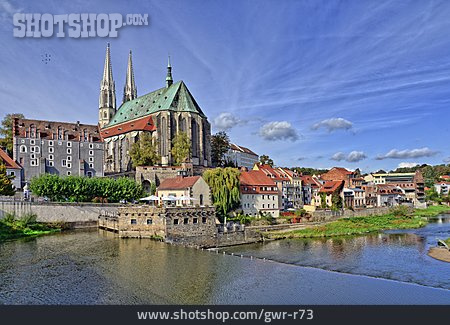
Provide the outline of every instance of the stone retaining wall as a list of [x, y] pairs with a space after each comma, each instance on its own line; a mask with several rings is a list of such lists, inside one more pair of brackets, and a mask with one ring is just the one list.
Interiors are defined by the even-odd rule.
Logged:
[[100, 214], [108, 214], [112, 215], [117, 214], [119, 205], [117, 204], [105, 204], [83, 203], [73, 203], [35, 202], [13, 201], [0, 201], [0, 218], [3, 218], [6, 213], [14, 213], [18, 219], [23, 215], [32, 213], [37, 215], [37, 221], [42, 222], [58, 222], [73, 223], [75, 227], [81, 227], [84, 225], [96, 226]]
[[312, 213], [313, 217], [311, 221], [328, 221], [337, 219], [341, 218], [354, 217], [366, 216], [375, 215], [382, 215], [388, 213], [390, 208], [388, 207], [378, 207], [374, 208], [359, 209], [354, 211], [346, 209], [347, 210], [339, 210], [335, 211], [329, 210], [317, 210]]

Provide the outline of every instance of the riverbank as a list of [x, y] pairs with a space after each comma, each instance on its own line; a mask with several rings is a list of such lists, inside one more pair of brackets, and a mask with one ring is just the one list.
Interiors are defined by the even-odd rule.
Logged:
[[444, 206], [432, 206], [426, 209], [416, 209], [413, 214], [396, 215], [395, 209], [384, 215], [376, 216], [358, 217], [344, 218], [319, 226], [299, 230], [289, 231], [277, 231], [265, 233], [264, 237], [270, 239], [299, 238], [305, 238], [328, 237], [352, 235], [360, 235], [384, 230], [397, 229], [410, 229], [419, 228], [424, 226], [428, 223], [422, 217], [432, 217], [450, 211], [450, 207]]
[[15, 219], [13, 215], [9, 215], [4, 218], [0, 220], [0, 242], [2, 241], [15, 239], [27, 237], [34, 237], [59, 232], [63, 229], [63, 225], [54, 223], [53, 224], [36, 222], [36, 215], [26, 215], [19, 219]]

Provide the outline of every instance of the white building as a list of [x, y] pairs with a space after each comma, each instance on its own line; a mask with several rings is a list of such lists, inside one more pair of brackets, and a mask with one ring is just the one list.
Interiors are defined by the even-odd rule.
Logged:
[[224, 161], [228, 161], [233, 163], [238, 167], [245, 167], [248, 169], [252, 169], [255, 163], [259, 162], [259, 156], [248, 148], [236, 145], [237, 144], [230, 144], [230, 148], [228, 152], [223, 157]]
[[441, 181], [439, 182], [434, 184], [435, 189], [438, 194], [443, 195], [448, 195], [450, 191], [450, 182], [445, 181]]

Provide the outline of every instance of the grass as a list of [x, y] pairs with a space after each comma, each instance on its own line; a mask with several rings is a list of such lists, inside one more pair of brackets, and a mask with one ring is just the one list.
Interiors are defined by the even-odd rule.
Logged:
[[32, 237], [44, 235], [61, 231], [63, 225], [57, 224], [48, 224], [40, 223], [36, 221], [36, 216], [31, 214], [25, 215], [20, 219], [16, 219], [14, 215], [9, 214], [0, 220], [0, 241], [15, 239], [26, 237]]
[[446, 239], [444, 241], [449, 247], [450, 245], [450, 237]]
[[265, 237], [273, 239], [292, 238], [307, 238], [328, 237], [352, 235], [358, 235], [392, 229], [410, 229], [424, 227], [428, 223], [422, 217], [432, 217], [444, 212], [450, 211], [450, 207], [440, 206], [432, 206], [426, 209], [416, 209], [413, 213], [406, 215], [394, 215], [395, 209], [386, 215], [360, 217], [344, 218], [320, 226], [303, 229], [284, 232], [282, 231], [277, 231], [265, 233]]
[[414, 215], [422, 217], [434, 217], [442, 213], [449, 212], [450, 212], [450, 207], [448, 206], [443, 205], [439, 205], [437, 206], [429, 206], [428, 208], [424, 209], [416, 209], [414, 213]]

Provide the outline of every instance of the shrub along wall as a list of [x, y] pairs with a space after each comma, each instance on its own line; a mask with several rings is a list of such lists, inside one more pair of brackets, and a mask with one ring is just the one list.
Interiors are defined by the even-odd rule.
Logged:
[[91, 178], [76, 176], [61, 177], [57, 175], [45, 174], [31, 179], [30, 189], [34, 195], [48, 197], [51, 201], [64, 202], [105, 202], [114, 203], [123, 200], [130, 201], [141, 198], [144, 193], [142, 187], [133, 180], [128, 178], [120, 178], [116, 179], [108, 178]]

